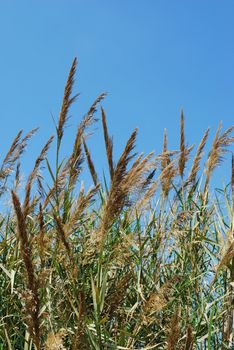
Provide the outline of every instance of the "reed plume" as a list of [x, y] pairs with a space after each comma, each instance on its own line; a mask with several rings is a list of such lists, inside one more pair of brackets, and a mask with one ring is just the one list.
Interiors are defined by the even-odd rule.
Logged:
[[83, 139], [83, 143], [86, 156], [89, 169], [91, 175], [93, 180], [94, 185], [97, 186], [98, 182], [98, 178], [97, 175], [93, 162], [91, 158], [91, 156], [85, 141]]
[[20, 161], [18, 161], [16, 168], [15, 175], [14, 186], [14, 190], [15, 192], [18, 188], [20, 183]]
[[118, 309], [126, 296], [126, 290], [132, 278], [132, 272], [130, 272], [125, 275], [119, 280], [114, 288], [111, 288], [110, 294], [106, 297], [106, 305], [103, 311], [103, 315], [108, 315], [109, 318], [113, 317], [114, 315], [118, 310]]
[[20, 140], [23, 130], [20, 130], [13, 141], [3, 161], [2, 169], [6, 164], [14, 162], [16, 159], [15, 160], [16, 155], [15, 152], [18, 148], [20, 144]]
[[221, 269], [225, 267], [229, 267], [229, 265], [231, 261], [234, 257], [234, 241], [233, 241], [229, 243], [228, 246], [224, 252], [220, 260], [218, 265], [217, 265], [215, 274], [212, 283], [211, 281], [210, 289], [214, 284], [215, 280], [216, 280], [219, 273]]
[[206, 177], [204, 189], [204, 192], [207, 193], [209, 184], [213, 170], [220, 164], [223, 158], [223, 156], [227, 151], [227, 147], [231, 145], [234, 141], [234, 137], [230, 135], [234, 128], [234, 126], [233, 126], [229, 128], [220, 135], [222, 125], [220, 122], [218, 129], [214, 138], [211, 150], [209, 153], [208, 158], [206, 164]]
[[0, 195], [4, 193], [6, 190], [6, 184], [9, 176], [13, 170], [16, 162], [20, 163], [20, 158], [24, 151], [27, 145], [27, 142], [38, 129], [36, 128], [28, 132], [22, 140], [21, 138], [22, 134], [22, 130], [17, 134], [10, 147], [6, 155], [3, 160], [2, 164], [0, 168]]
[[67, 168], [69, 168], [69, 174], [68, 187], [70, 191], [74, 186], [79, 175], [81, 171], [83, 162], [84, 160], [84, 156], [82, 150], [82, 144], [86, 137], [85, 133], [88, 127], [89, 127], [97, 120], [94, 118], [94, 114], [96, 111], [97, 105], [105, 98], [106, 94], [107, 93], [101, 93], [103, 94], [99, 95], [90, 108], [86, 114], [78, 127], [73, 147], [73, 151], [66, 165]]
[[80, 94], [77, 94], [72, 97], [71, 96], [74, 83], [74, 78], [76, 71], [77, 63], [77, 59], [76, 57], [73, 61], [68, 77], [65, 88], [64, 93], [62, 105], [59, 117], [58, 125], [57, 127], [58, 145], [60, 145], [62, 137], [63, 137], [64, 129], [66, 123], [68, 119], [68, 113], [71, 106], [75, 101], [79, 95]]
[[84, 338], [85, 328], [85, 320], [86, 308], [85, 297], [84, 292], [81, 291], [79, 297], [79, 309], [77, 326], [76, 331], [73, 338], [72, 347], [71, 349], [74, 350], [81, 349], [85, 350], [87, 349], [88, 350], [87, 343]]
[[26, 310], [28, 314], [26, 319], [29, 331], [34, 341], [35, 346], [37, 350], [41, 349], [40, 319], [39, 314], [40, 309], [40, 305], [38, 289], [38, 283], [37, 279], [35, 275], [35, 271], [32, 259], [32, 255], [26, 227], [25, 218], [24, 214], [21, 208], [20, 202], [18, 197], [12, 190], [12, 199], [17, 219], [18, 229], [19, 238], [21, 246], [21, 251], [26, 271], [27, 277], [27, 283], [29, 292], [25, 298]]
[[203, 155], [203, 151], [207, 141], [209, 133], [209, 129], [207, 129], [198, 147], [196, 154], [194, 158], [190, 172], [187, 180], [186, 183], [191, 183], [195, 182], [198, 172], [200, 168], [200, 163]]
[[[68, 176], [69, 178], [70, 169], [68, 165], [65, 165], [58, 175], [54, 180], [54, 182], [51, 188], [50, 187], [48, 193], [45, 192], [43, 185], [41, 188], [41, 192], [44, 196], [45, 193], [45, 197], [43, 205], [43, 211], [49, 204], [53, 207], [55, 207], [56, 202], [58, 198], [57, 197], [60, 193], [64, 193], [65, 191], [67, 180]], [[48, 162], [47, 165], [49, 165]]]
[[191, 325], [190, 324], [187, 328], [186, 339], [186, 341], [185, 345], [184, 350], [191, 350], [193, 349], [194, 339], [193, 333], [193, 329]]
[[47, 154], [49, 148], [52, 142], [54, 137], [52, 136], [51, 136], [41, 151], [39, 156], [36, 160], [33, 171], [31, 173], [26, 184], [25, 194], [25, 198], [23, 208], [23, 210], [25, 217], [27, 216], [29, 212], [30, 202], [30, 198], [31, 188], [34, 181], [38, 174], [38, 171], [41, 163], [45, 158]]
[[180, 333], [180, 324], [179, 320], [180, 316], [180, 311], [178, 308], [173, 315], [171, 320], [170, 325], [169, 333], [167, 339], [167, 350], [176, 350], [178, 344]]
[[39, 235], [38, 240], [39, 254], [41, 261], [42, 265], [44, 265], [45, 249], [45, 225], [44, 221], [43, 214], [42, 204], [40, 202], [39, 207], [39, 213], [38, 217], [39, 227]]
[[[180, 175], [183, 180], [185, 168], [187, 162], [189, 158], [189, 155], [193, 148], [193, 145], [189, 146], [186, 147], [185, 144], [184, 125], [184, 117], [183, 110], [181, 111], [180, 126], [180, 154], [178, 164], [179, 175]], [[184, 183], [183, 185], [185, 185]]]
[[65, 335], [64, 332], [64, 330], [60, 330], [60, 331], [56, 333], [50, 332], [47, 337], [45, 345], [45, 350], [66, 350], [66, 349], [63, 344], [63, 339]]
[[57, 231], [62, 242], [69, 257], [70, 259], [71, 257], [71, 248], [69, 243], [66, 237], [67, 236], [64, 230], [64, 228], [61, 220], [60, 217], [55, 214], [54, 215], [54, 219], [56, 224], [57, 230]]
[[67, 236], [69, 236], [72, 232], [72, 231], [77, 224], [78, 220], [84, 215], [84, 211], [93, 203], [95, 199], [94, 198], [98, 191], [100, 187], [99, 183], [98, 185], [93, 188], [89, 189], [85, 195], [84, 190], [84, 189], [83, 185], [80, 189], [80, 192], [78, 197], [73, 206], [74, 207], [73, 211], [72, 211], [68, 222], [65, 226], [66, 228]]
[[114, 174], [108, 198], [105, 206], [100, 229], [100, 233], [99, 231], [101, 242], [105, 234], [109, 228], [115, 220], [118, 215], [126, 202], [128, 193], [129, 193], [128, 188], [122, 186], [123, 181], [126, 177], [127, 171], [127, 166], [130, 161], [134, 156], [132, 152], [135, 146], [137, 132], [136, 128], [130, 137], [122, 154], [117, 164]]
[[162, 156], [161, 167], [161, 173], [164, 173], [165, 175], [166, 176], [161, 176], [161, 182], [162, 190], [164, 194], [165, 198], [168, 194], [170, 189], [171, 184], [171, 180], [174, 176], [174, 167], [169, 165], [171, 164], [170, 156], [167, 149], [168, 140], [167, 139], [167, 133], [166, 129], [164, 129], [163, 144]]
[[114, 174], [113, 155], [113, 141], [111, 137], [109, 136], [108, 131], [105, 112], [103, 108], [101, 108], [102, 116], [102, 123], [104, 136], [106, 152], [108, 162], [110, 177], [112, 181]]
[[185, 142], [184, 127], [184, 117], [183, 110], [181, 111], [180, 124], [180, 150], [179, 167], [179, 173], [181, 177], [182, 179], [184, 174], [185, 164], [187, 159], [186, 154]]
[[34, 128], [28, 132], [22, 139], [19, 145], [19, 155], [23, 155], [22, 154], [25, 150], [27, 146], [28, 142], [31, 138], [39, 129], [40, 128]]

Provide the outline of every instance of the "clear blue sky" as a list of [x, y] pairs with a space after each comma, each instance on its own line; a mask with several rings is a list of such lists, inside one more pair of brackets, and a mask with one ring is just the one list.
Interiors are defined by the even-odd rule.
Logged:
[[[180, 108], [184, 109], [187, 139], [192, 143], [198, 143], [202, 134], [209, 125], [214, 133], [221, 119], [225, 128], [234, 123], [234, 0], [204, 0], [62, 0], [13, 0], [0, 2], [0, 42], [1, 48], [0, 63], [1, 128], [1, 147], [4, 152], [15, 134], [22, 128], [26, 131], [36, 126], [40, 126], [40, 132], [34, 138], [25, 158], [25, 168], [29, 169], [33, 164], [32, 160], [54, 130], [51, 114], [57, 119], [63, 93], [64, 84], [73, 58], [77, 56], [79, 61], [75, 87], [75, 92], [81, 92], [79, 100], [72, 109], [72, 116], [65, 140], [64, 152], [68, 154], [71, 148], [71, 138], [79, 121], [97, 95], [106, 90], [109, 94], [103, 105], [106, 110], [110, 132], [114, 135], [114, 140], [117, 151], [122, 146], [135, 126], [139, 128], [138, 151], [161, 151], [163, 129], [168, 128], [169, 148], [178, 148]], [[100, 136], [96, 136], [89, 143], [99, 170], [104, 168], [103, 143]]]

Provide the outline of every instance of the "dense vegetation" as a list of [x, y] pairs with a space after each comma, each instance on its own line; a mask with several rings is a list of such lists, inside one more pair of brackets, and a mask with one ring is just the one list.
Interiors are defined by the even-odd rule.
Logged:
[[[67, 121], [69, 109], [76, 99], [72, 94], [76, 64], [75, 59], [69, 74], [56, 130], [56, 139], [50, 138], [37, 158], [22, 195], [20, 161], [29, 140], [36, 130], [32, 130], [24, 136], [19, 132], [2, 162], [0, 170], [0, 190], [1, 198], [8, 196], [12, 207], [7, 211], [1, 204], [0, 230], [0, 349], [20, 350], [100, 349], [233, 349], [234, 287], [234, 217], [233, 213], [234, 197], [234, 161], [228, 186], [215, 192], [210, 185], [213, 172], [234, 140], [232, 133], [233, 127], [223, 132], [220, 125], [214, 137], [210, 151], [204, 156], [209, 130], [205, 132], [197, 149], [186, 145], [184, 133], [184, 118], [182, 112], [180, 123], [180, 139], [178, 151], [168, 151], [167, 146], [167, 135], [165, 131], [161, 155], [150, 154], [146, 155], [134, 153], [137, 131], [133, 131], [116, 163], [112, 157], [113, 145], [107, 126], [105, 112], [101, 107], [101, 116], [109, 174], [101, 183], [88, 147], [86, 137], [96, 120], [94, 116], [105, 94], [98, 97], [82, 120], [77, 130], [72, 153], [67, 159], [63, 160], [60, 156], [65, 125]], [[80, 181], [84, 164], [88, 165], [93, 183], [92, 187], [86, 191]], [[56, 142], [55, 168], [47, 158], [47, 152], [52, 142]], [[52, 181], [49, 187], [43, 177], [47, 169]]]

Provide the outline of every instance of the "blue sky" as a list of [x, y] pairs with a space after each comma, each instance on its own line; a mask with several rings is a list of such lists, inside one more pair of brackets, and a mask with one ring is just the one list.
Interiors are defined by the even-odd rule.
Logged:
[[[77, 124], [95, 98], [103, 91], [108, 91], [108, 96], [102, 105], [106, 110], [110, 132], [114, 135], [115, 155], [117, 156], [134, 127], [139, 127], [137, 150], [147, 152], [153, 150], [160, 152], [162, 145], [163, 128], [167, 128], [169, 137], [169, 147], [173, 149], [178, 148], [179, 136], [179, 121], [180, 109], [184, 108], [187, 141], [197, 144], [208, 125], [212, 128], [212, 137], [221, 119], [225, 128], [234, 123], [234, 2], [230, 0], [221, 1], [211, 0], [86, 0], [13, 0], [0, 2], [0, 42], [1, 46], [0, 64], [1, 128], [1, 144], [2, 152], [6, 150], [15, 134], [22, 128], [27, 131], [39, 125], [40, 131], [32, 141], [24, 160], [26, 170], [31, 168], [35, 157], [54, 130], [52, 115], [57, 119], [61, 103], [65, 81], [73, 58], [78, 57], [78, 67], [74, 92], [81, 92], [80, 97], [71, 111], [72, 115], [64, 142], [63, 150], [64, 154], [69, 154], [72, 144], [71, 139], [75, 133]], [[88, 142], [99, 170], [105, 169], [105, 161], [102, 135], [100, 127], [96, 135]], [[220, 170], [216, 173], [224, 177], [224, 170]]]

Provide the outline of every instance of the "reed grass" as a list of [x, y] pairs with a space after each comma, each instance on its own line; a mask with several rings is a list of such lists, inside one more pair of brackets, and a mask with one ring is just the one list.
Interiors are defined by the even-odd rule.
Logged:
[[[12, 206], [7, 210], [1, 206], [0, 227], [0, 350], [63, 350], [152, 349], [189, 350], [234, 349], [234, 315], [234, 166], [233, 155], [229, 182], [223, 189], [216, 183], [217, 190], [212, 185], [213, 174], [233, 146], [233, 126], [222, 132], [220, 123], [210, 150], [206, 150], [210, 129], [206, 130], [194, 155], [193, 147], [186, 143], [186, 125], [183, 111], [180, 118], [178, 150], [169, 150], [166, 129], [161, 154], [138, 154], [136, 150], [137, 130], [132, 132], [117, 160], [113, 158], [113, 140], [109, 133], [105, 111], [100, 104], [107, 94], [100, 94], [78, 125], [72, 151], [65, 161], [59, 160], [63, 137], [70, 107], [75, 101], [78, 95], [71, 96], [74, 82], [77, 63], [75, 58], [69, 73], [57, 126], [55, 141], [52, 136], [37, 157], [22, 194], [21, 173], [21, 157], [35, 129], [23, 136], [23, 130], [17, 134], [2, 162], [0, 169], [0, 194], [10, 198]], [[104, 179], [97, 173], [87, 137], [99, 113], [101, 117], [104, 142], [103, 153], [107, 160], [108, 173]], [[93, 184], [86, 192], [81, 179], [86, 161]], [[51, 143], [56, 141], [55, 168], [46, 156]]]

